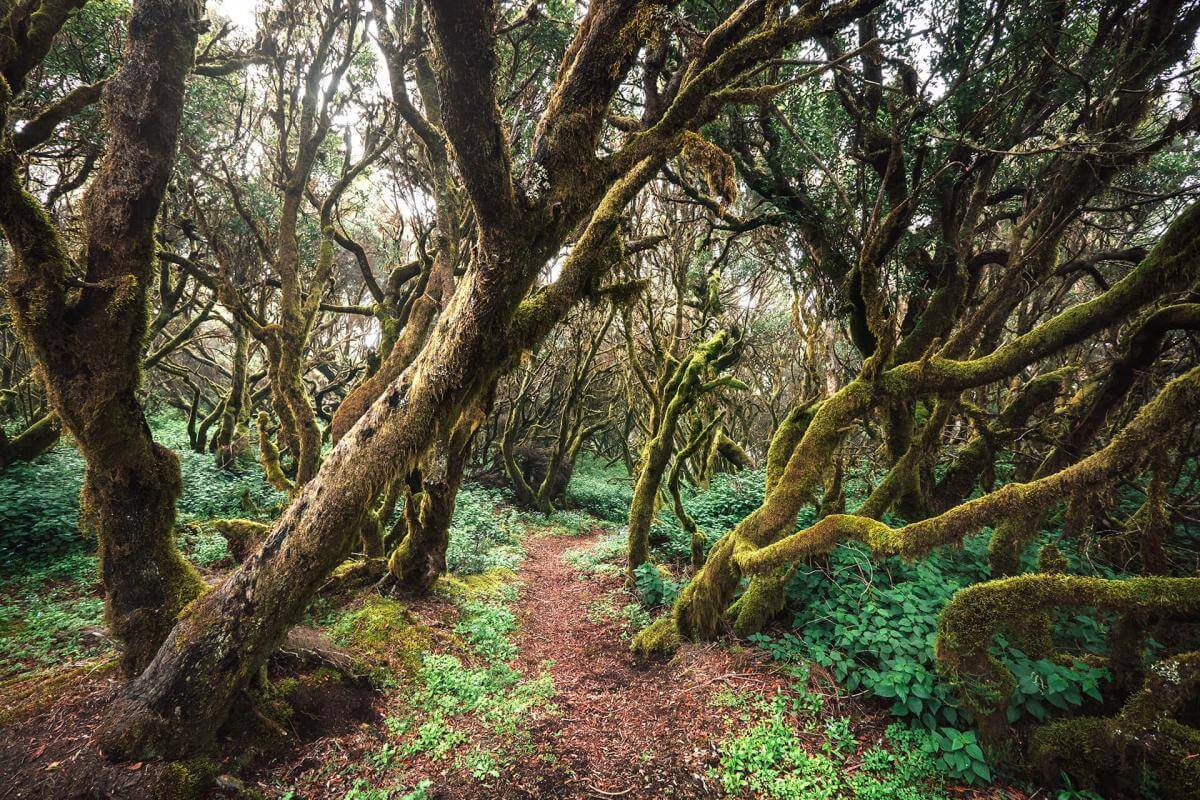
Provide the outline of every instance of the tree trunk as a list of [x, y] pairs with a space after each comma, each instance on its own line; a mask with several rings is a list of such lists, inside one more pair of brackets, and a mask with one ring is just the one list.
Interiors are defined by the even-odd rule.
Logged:
[[47, 413], [30, 425], [14, 438], [8, 440], [0, 430], [0, 471], [16, 461], [31, 461], [52, 448], [60, 439], [60, 424], [54, 413]]
[[151, 753], [169, 757], [183, 756], [205, 748], [225, 718], [236, 693], [249, 682], [358, 535], [367, 508], [393, 477], [412, 470], [438, 433], [454, 423], [465, 408], [479, 400], [507, 358], [503, 347], [497, 347], [495, 331], [505, 329], [515, 304], [513, 295], [524, 289], [504, 283], [521, 281], [527, 265], [493, 258], [468, 270], [467, 284], [435, 327], [432, 339], [412, 364], [367, 410], [328, 455], [315, 478], [302, 487], [259, 551], [249, 557], [240, 569], [189, 607], [144, 673], [126, 686], [104, 720], [98, 736], [106, 753], [115, 758], [132, 758]]
[[49, 403], [72, 434], [87, 462], [82, 498], [83, 516], [97, 532], [108, 623], [120, 645], [122, 669], [136, 675], [150, 660], [184, 606], [198, 594], [204, 583], [178, 552], [171, 537], [181, 476], [176, 455], [154, 442], [137, 396], [146, 325], [146, 292], [155, 274], [153, 227], [173, 164], [187, 74], [192, 66], [203, 4], [194, 0], [138, 0], [134, 4], [123, 63], [104, 89], [104, 125], [109, 142], [102, 166], [82, 201], [86, 244], [86, 285], [75, 298], [66, 294], [69, 258], [62, 240], [38, 204], [21, 186], [16, 160], [7, 140], [0, 149], [0, 221], [14, 253], [6, 283], [19, 328], [44, 370]]
[[405, 536], [389, 557], [387, 585], [405, 595], [422, 595], [427, 593], [446, 570], [446, 554], [449, 541], [449, 531], [457, 493], [461, 485], [471, 442], [477, 427], [473, 421], [464, 421], [451, 437], [451, 441], [436, 449], [432, 469], [441, 474], [425, 475], [416, 470], [404, 511]]

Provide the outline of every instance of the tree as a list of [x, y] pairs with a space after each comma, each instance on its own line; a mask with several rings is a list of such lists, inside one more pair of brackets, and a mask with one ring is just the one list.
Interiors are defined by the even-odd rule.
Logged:
[[[682, 142], [682, 136], [712, 118], [756, 65], [799, 40], [831, 31], [871, 9], [871, 2], [848, 2], [823, 10], [806, 6], [800, 14], [781, 11], [766, 3], [745, 4], [712, 31], [679, 68], [679, 78], [661, 102], [648, 106], [638, 127], [609, 156], [596, 154], [613, 99], [644, 41], [656, 29], [632, 2], [591, 5], [567, 51], [533, 141], [523, 183], [516, 180], [494, 93], [496, 5], [431, 3], [428, 7], [443, 121], [477, 224], [472, 258], [460, 286], [417, 358], [382, 393], [329, 454], [316, 476], [304, 485], [262, 545], [235, 573], [190, 606], [146, 671], [126, 687], [106, 718], [102, 736], [109, 754], [126, 757], [148, 752], [177, 756], [203, 746], [223, 720], [236, 691], [249, 681], [345, 551], [349, 533], [357, 530], [373, 497], [395, 476], [411, 469], [438, 433], [452, 428], [460, 415], [481, 401], [520, 351], [533, 346], [580, 298], [598, 290], [620, 247], [615, 235], [625, 206]], [[555, 281], [530, 295], [543, 266], [573, 234], [575, 241]]]
[[10, 10], [7, 23], [15, 36], [3, 52], [0, 89], [0, 217], [14, 255], [5, 280], [6, 296], [24, 340], [43, 368], [50, 407], [75, 438], [88, 463], [83, 493], [85, 511], [100, 543], [108, 624], [122, 644], [122, 667], [131, 675], [143, 669], [166, 636], [180, 610], [200, 593], [204, 582], [177, 551], [171, 534], [180, 482], [177, 456], [153, 441], [136, 393], [141, 380], [142, 343], [146, 333], [146, 295], [154, 275], [154, 226], [173, 163], [186, 78], [193, 64], [202, 3], [140, 0], [134, 4], [122, 66], [104, 85], [104, 119], [109, 141], [83, 203], [82, 270], [77, 269], [64, 236], [48, 217], [44, 206], [22, 185], [18, 148], [6, 114], [25, 86], [29, 72], [50, 49], [55, 35], [79, 3], [44, 3], [21, 26], [13, 15], [33, 10]]

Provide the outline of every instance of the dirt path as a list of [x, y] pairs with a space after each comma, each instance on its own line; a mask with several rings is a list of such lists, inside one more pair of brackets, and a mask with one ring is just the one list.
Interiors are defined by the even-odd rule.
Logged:
[[710, 694], [728, 686], [765, 688], [776, 679], [736, 663], [735, 657], [718, 646], [688, 646], [673, 663], [642, 666], [633, 659], [619, 619], [589, 620], [589, 607], [622, 585], [619, 577], [581, 578], [563, 556], [566, 551], [595, 543], [596, 535], [582, 537], [533, 536], [526, 541], [528, 556], [519, 571], [524, 587], [516, 608], [521, 621], [518, 666], [532, 675], [549, 659], [560, 713], [554, 729], [543, 732], [538, 745], [539, 752], [567, 765], [565, 792], [545, 797], [704, 798], [721, 796], [707, 769], [716, 762], [716, 741], [724, 731], [727, 712], [710, 703]]
[[[556, 536], [533, 533], [525, 540], [527, 556], [518, 570], [522, 589], [512, 608], [521, 624], [514, 638], [519, 651], [512, 664], [526, 676], [537, 676], [550, 664], [555, 711], [522, 721], [521, 745], [488, 739], [492, 726], [464, 715], [453, 719], [454, 727], [479, 736], [479, 746], [524, 747], [515, 759], [506, 759], [496, 775], [478, 781], [456, 759], [472, 747], [465, 743], [445, 758], [394, 756], [401, 744], [381, 722], [389, 714], [401, 716], [413, 710], [405, 693], [369, 692], [361, 697], [317, 692], [303, 708], [293, 695], [294, 720], [312, 719], [314, 724], [296, 727], [289, 747], [254, 757], [249, 764], [236, 765], [240, 744], [225, 741], [217, 755], [221, 771], [239, 774], [246, 785], [278, 798], [282, 787], [292, 786], [297, 800], [342, 800], [364, 778], [367, 786], [411, 787], [428, 778], [430, 800], [566, 800], [576, 798], [656, 800], [721, 797], [720, 789], [709, 773], [718, 760], [718, 742], [727, 735], [729, 709], [714, 704], [712, 694], [728, 688], [769, 692], [786, 684], [745, 649], [736, 654], [717, 645], [687, 645], [673, 662], [639, 665], [630, 654], [627, 626], [616, 610], [630, 600], [619, 576], [582, 576], [563, 558], [567, 550], [595, 545], [599, 535]], [[169, 765], [156, 761], [110, 765], [100, 753], [91, 733], [121, 682], [115, 674], [96, 671], [65, 676], [48, 693], [46, 706], [0, 726], [0, 799], [165, 797], [156, 787], [171, 777]], [[411, 606], [414, 617], [448, 634], [458, 613], [446, 600], [431, 599]], [[215, 788], [198, 796], [223, 799], [238, 794]], [[377, 766], [384, 747], [391, 747], [390, 768]], [[377, 798], [365, 790], [353, 798]]]

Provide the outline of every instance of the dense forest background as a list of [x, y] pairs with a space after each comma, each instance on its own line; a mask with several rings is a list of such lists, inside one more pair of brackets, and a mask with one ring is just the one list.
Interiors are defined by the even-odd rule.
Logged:
[[1198, 798], [1200, 789], [1200, 7], [1194, 0], [822, 0], [721, 2], [418, 0], [0, 0], [0, 797], [249, 797], [362, 799], [446, 797]]

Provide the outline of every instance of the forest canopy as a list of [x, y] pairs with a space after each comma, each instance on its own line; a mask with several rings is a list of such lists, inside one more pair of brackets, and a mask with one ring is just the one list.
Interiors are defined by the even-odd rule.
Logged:
[[0, 0], [0, 772], [13, 775], [14, 797], [910, 797], [1200, 797], [1200, 9], [1197, 0], [743, 0], [529, 0]]

